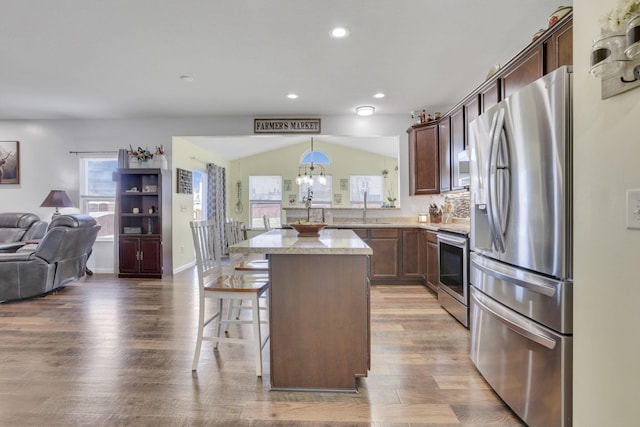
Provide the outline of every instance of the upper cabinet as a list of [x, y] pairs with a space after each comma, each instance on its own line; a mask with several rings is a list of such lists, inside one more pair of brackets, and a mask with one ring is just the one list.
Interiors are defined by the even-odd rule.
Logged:
[[412, 127], [408, 130], [409, 148], [410, 184], [410, 194], [415, 195], [436, 194], [440, 193], [439, 174], [438, 133], [438, 125], [434, 122], [428, 124]]
[[447, 116], [438, 122], [439, 143], [439, 159], [440, 191], [445, 192], [450, 191], [452, 182], [451, 177], [452, 173], [451, 166], [452, 165], [451, 158], [450, 120], [450, 116]]
[[[520, 52], [494, 75], [481, 84], [477, 89], [462, 100], [438, 121], [412, 126], [409, 130], [410, 173], [411, 195], [430, 194], [459, 190], [465, 188], [458, 182], [458, 156], [468, 145], [468, 127], [478, 116], [518, 90], [559, 67], [572, 64], [573, 49], [572, 30], [572, 13], [568, 13], [539, 37]], [[425, 133], [420, 136], [417, 129], [423, 129]]]
[[463, 187], [459, 185], [459, 174], [458, 159], [465, 147], [465, 141], [466, 139], [464, 109], [462, 105], [453, 111], [450, 116], [451, 140], [451, 179], [452, 181], [451, 190], [461, 190]]
[[545, 55], [545, 64], [544, 75], [564, 65], [572, 65], [573, 49], [572, 20], [563, 21], [555, 25], [553, 31], [546, 37], [544, 38], [543, 47]]
[[532, 51], [527, 51], [525, 55], [516, 60], [516, 62], [501, 73], [501, 78], [503, 93], [503, 99], [518, 91], [518, 90], [531, 83], [543, 76], [543, 49], [541, 45], [537, 45]]

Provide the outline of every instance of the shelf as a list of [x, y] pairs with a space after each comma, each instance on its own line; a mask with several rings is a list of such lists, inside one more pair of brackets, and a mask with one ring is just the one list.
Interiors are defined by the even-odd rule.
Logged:
[[159, 216], [159, 214], [155, 213], [156, 214], [140, 213], [136, 213], [138, 214], [132, 213], [121, 213], [120, 216], [123, 217], [130, 217], [149, 218], [158, 218]]

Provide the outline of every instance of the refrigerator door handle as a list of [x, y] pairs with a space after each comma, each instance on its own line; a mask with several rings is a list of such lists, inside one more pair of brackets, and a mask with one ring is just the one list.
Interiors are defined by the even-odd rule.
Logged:
[[549, 297], [555, 297], [557, 293], [557, 288], [558, 282], [553, 280], [538, 276], [533, 275], [502, 264], [495, 264], [485, 259], [481, 259], [476, 256], [472, 256], [471, 262], [471, 266], [489, 275], [508, 282], [525, 288], [533, 292]]
[[501, 144], [500, 140], [504, 123], [504, 109], [500, 109], [494, 117], [491, 128], [490, 137], [490, 149], [488, 173], [488, 191], [489, 195], [488, 200], [488, 220], [491, 233], [495, 247], [499, 252], [505, 252], [504, 241], [499, 221], [498, 202], [498, 196], [497, 192], [498, 188], [497, 177], [498, 170], [497, 165], [498, 152]]
[[509, 142], [504, 127], [504, 116], [503, 116], [498, 135], [499, 141], [498, 150], [496, 158], [496, 185], [496, 194], [500, 201], [496, 210], [498, 216], [496, 220], [497, 227], [504, 248], [504, 236], [506, 232], [510, 203], [510, 181], [511, 177], [510, 173], [509, 154]]
[[496, 320], [511, 330], [527, 339], [545, 347], [549, 349], [554, 349], [557, 343], [555, 339], [532, 329], [518, 323], [517, 319], [509, 319], [490, 307], [493, 303], [486, 301], [482, 295], [478, 295], [476, 291], [472, 289], [474, 301], [484, 312], [492, 316]]

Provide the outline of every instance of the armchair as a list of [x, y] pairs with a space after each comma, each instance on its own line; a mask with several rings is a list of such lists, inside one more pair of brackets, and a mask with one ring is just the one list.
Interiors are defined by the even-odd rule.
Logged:
[[25, 241], [41, 239], [45, 234], [47, 227], [47, 223], [41, 220], [37, 215], [29, 213], [11, 213], [0, 213], [0, 253], [7, 252], [14, 252], [23, 245]]
[[20, 248], [15, 253], [0, 253], [0, 302], [29, 298], [34, 296], [46, 294], [64, 286], [68, 282], [79, 279], [85, 274], [86, 262], [96, 238], [100, 227], [92, 217], [84, 214], [59, 215], [52, 220], [46, 233], [37, 245], [27, 245]]

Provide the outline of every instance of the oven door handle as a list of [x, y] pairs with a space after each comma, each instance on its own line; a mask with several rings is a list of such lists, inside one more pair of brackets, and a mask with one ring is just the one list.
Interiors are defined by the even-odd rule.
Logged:
[[466, 248], [467, 243], [467, 239], [458, 238], [446, 236], [439, 233], [437, 237], [438, 242], [442, 242], [455, 246], [459, 247]]
[[480, 259], [476, 256], [472, 256], [471, 262], [471, 266], [489, 275], [525, 288], [533, 292], [541, 294], [551, 298], [557, 294], [557, 286], [553, 286], [559, 282], [530, 274], [502, 264], [497, 264], [485, 259]]
[[516, 322], [511, 320], [489, 307], [489, 305], [492, 305], [490, 301], [484, 301], [484, 297], [481, 295], [477, 295], [477, 291], [473, 290], [473, 298], [475, 303], [486, 313], [492, 316], [496, 320], [504, 325], [504, 326], [527, 339], [545, 347], [549, 349], [554, 349], [557, 343], [555, 339], [546, 335], [542, 334], [538, 331], [532, 330], [525, 325], [521, 326]]

